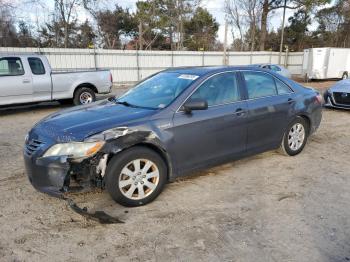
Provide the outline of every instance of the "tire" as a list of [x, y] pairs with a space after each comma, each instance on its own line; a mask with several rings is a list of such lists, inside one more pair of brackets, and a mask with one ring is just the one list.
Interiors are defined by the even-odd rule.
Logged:
[[[118, 203], [124, 206], [133, 207], [145, 205], [153, 201], [162, 191], [167, 180], [167, 168], [165, 162], [159, 154], [152, 150], [145, 147], [133, 147], [113, 156], [107, 167], [106, 174], [105, 185], [107, 190], [113, 199]], [[150, 166], [148, 172], [141, 170], [146, 166], [147, 162]], [[141, 169], [137, 168], [137, 163], [140, 159], [139, 165]], [[149, 187], [152, 183], [152, 189]], [[136, 173], [136, 169], [140, 171]], [[156, 175], [158, 170], [158, 177]], [[127, 172], [130, 175], [126, 175]], [[142, 191], [144, 194], [142, 197]]]
[[95, 93], [91, 88], [85, 87], [81, 87], [76, 90], [74, 94], [73, 101], [74, 105], [79, 105], [92, 103], [92, 102], [96, 101], [96, 97]]
[[[290, 123], [283, 137], [283, 139], [281, 145], [281, 150], [283, 154], [291, 156], [294, 156], [300, 153], [303, 149], [304, 148], [307, 141], [309, 131], [309, 127], [308, 124], [305, 119], [301, 117], [297, 117], [295, 120]], [[295, 134], [295, 138], [291, 137], [293, 130], [299, 129], [301, 125], [302, 129], [300, 134], [297, 130]], [[301, 137], [303, 137], [301, 142]]]
[[348, 73], [346, 72], [344, 72], [342, 76], [343, 81], [344, 79], [348, 79]]

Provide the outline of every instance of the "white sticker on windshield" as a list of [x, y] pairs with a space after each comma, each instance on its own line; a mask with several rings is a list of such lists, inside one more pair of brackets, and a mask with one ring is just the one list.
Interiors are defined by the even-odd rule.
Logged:
[[181, 75], [177, 78], [191, 80], [195, 80], [200, 76], [195, 75], [183, 74]]

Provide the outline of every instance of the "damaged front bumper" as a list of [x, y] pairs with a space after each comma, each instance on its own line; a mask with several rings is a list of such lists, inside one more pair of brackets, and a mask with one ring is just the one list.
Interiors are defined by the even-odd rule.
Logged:
[[37, 157], [34, 155], [29, 155], [24, 151], [24, 159], [26, 172], [30, 181], [34, 188], [41, 192], [43, 192], [56, 197], [62, 197], [63, 194], [67, 192], [76, 192], [88, 190], [94, 187], [103, 187], [103, 177], [107, 156], [103, 154], [98, 154], [93, 157], [77, 160], [71, 159], [66, 156]]

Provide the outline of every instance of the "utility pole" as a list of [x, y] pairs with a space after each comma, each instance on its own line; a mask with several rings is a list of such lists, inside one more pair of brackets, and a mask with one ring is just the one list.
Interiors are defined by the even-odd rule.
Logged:
[[283, 49], [284, 33], [285, 16], [286, 12], [286, 8], [287, 0], [284, 0], [284, 4], [283, 15], [282, 24], [281, 35], [280, 48], [278, 64], [280, 65], [281, 63], [281, 58]]
[[143, 31], [142, 27], [142, 23], [140, 20], [139, 27], [139, 40], [138, 38], [139, 42], [138, 40], [139, 44], [139, 50], [142, 50], [143, 48], [143, 41], [142, 37]]
[[225, 18], [225, 31], [224, 38], [223, 53], [223, 65], [227, 65], [227, 39], [228, 29], [228, 25], [227, 18]]

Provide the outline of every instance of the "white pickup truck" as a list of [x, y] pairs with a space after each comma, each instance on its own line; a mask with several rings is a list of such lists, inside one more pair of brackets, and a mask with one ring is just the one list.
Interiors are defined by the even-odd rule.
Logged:
[[42, 55], [30, 54], [6, 55], [0, 53], [0, 105], [7, 105], [23, 103], [29, 103], [45, 101], [56, 101], [69, 102], [73, 101], [75, 105], [91, 103], [96, 100], [96, 94], [106, 94], [111, 92], [113, 80], [110, 70], [77, 71], [71, 72], [52, 72], [50, 65], [46, 57]]

